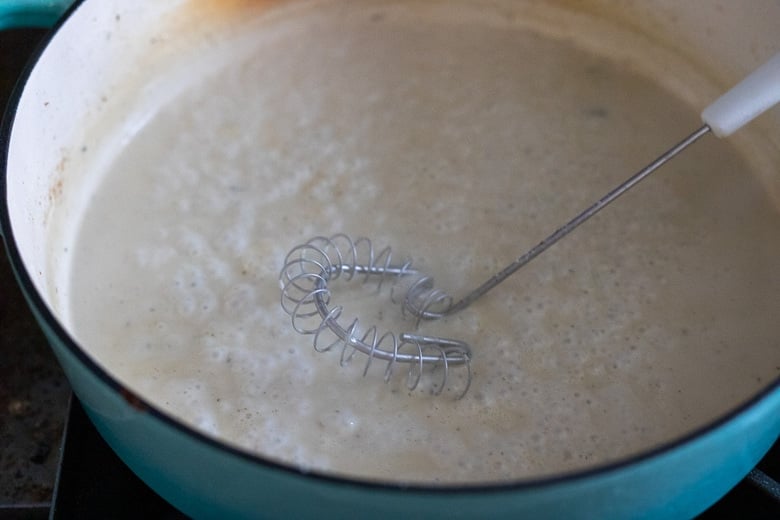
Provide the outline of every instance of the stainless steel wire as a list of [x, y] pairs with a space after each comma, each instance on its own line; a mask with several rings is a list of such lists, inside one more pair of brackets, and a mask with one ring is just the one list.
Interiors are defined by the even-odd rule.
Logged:
[[[438, 368], [437, 382], [430, 386], [434, 394], [440, 394], [451, 380], [451, 367], [465, 367], [465, 376], [459, 379], [463, 388], [457, 395], [464, 396], [471, 382], [471, 350], [468, 344], [460, 340], [407, 332], [396, 334], [392, 332], [381, 333], [375, 325], [364, 327], [357, 317], [347, 322], [342, 321], [343, 305], [331, 305], [332, 289], [330, 284], [340, 277], [348, 281], [361, 274], [364, 281], [375, 280], [378, 292], [386, 281], [391, 281], [391, 299], [395, 301], [399, 286], [404, 286], [404, 300], [414, 296], [416, 287], [427, 287], [426, 278], [413, 268], [409, 261], [393, 265], [391, 248], [386, 248], [377, 252], [370, 240], [363, 238], [354, 240], [342, 233], [329, 237], [316, 237], [292, 249], [287, 255], [280, 275], [282, 308], [291, 316], [293, 328], [299, 333], [313, 336], [313, 348], [320, 353], [340, 348], [340, 363], [345, 366], [359, 351], [367, 356], [363, 373], [367, 374], [373, 360], [377, 359], [386, 363], [384, 375], [385, 381], [389, 381], [395, 366], [401, 363], [408, 364], [407, 385], [410, 390], [416, 389], [430, 366]], [[411, 307], [407, 301], [402, 307]]]

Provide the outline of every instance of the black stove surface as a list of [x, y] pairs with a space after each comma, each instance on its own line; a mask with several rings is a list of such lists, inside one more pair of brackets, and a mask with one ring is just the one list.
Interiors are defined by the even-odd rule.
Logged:
[[143, 483], [117, 456], [101, 437], [86, 415], [81, 405], [74, 396], [71, 401], [70, 410], [67, 422], [58, 477], [51, 508], [51, 519], [130, 518], [179, 519], [187, 518]]

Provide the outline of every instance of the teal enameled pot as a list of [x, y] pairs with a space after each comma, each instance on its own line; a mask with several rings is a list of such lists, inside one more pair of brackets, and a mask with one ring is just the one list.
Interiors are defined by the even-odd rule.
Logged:
[[[687, 518], [704, 510], [743, 478], [778, 438], [780, 431], [780, 379], [767, 383], [757, 395], [692, 433], [624, 460], [568, 474], [488, 486], [428, 487], [369, 482], [307, 473], [219, 443], [178, 422], [119, 383], [74, 341], [58, 315], [58, 281], [64, 268], [49, 245], [50, 234], [68, 232], [67, 223], [50, 219], [53, 206], [60, 204], [58, 215], [78, 215], [79, 194], [67, 191], [82, 184], [89, 165], [82, 152], [85, 136], [98, 125], [106, 103], [119, 103], [143, 91], [144, 82], [163, 75], [179, 50], [215, 35], [244, 10], [272, 10], [280, 1], [156, 0], [87, 0], [71, 5], [71, 1], [6, 0], [0, 4], [0, 27], [55, 24], [45, 46], [34, 56], [7, 109], [0, 134], [0, 222], [7, 251], [22, 290], [78, 396], [100, 433], [129, 467], [163, 497], [190, 516], [202, 518], [303, 517], [440, 518], [471, 517], [546, 518]], [[596, 0], [579, 4], [580, 16], [607, 16], [637, 30], [652, 27], [653, 35], [717, 73], [726, 87], [779, 49], [780, 2], [755, 0], [747, 10], [741, 3], [646, 1], [613, 3]], [[780, 150], [780, 114], [776, 108], [757, 123], [758, 130]], [[152, 57], [148, 43], [156, 39], [157, 45]], [[575, 3], [560, 2], [561, 13]], [[90, 142], [90, 150], [99, 150], [100, 143]]]

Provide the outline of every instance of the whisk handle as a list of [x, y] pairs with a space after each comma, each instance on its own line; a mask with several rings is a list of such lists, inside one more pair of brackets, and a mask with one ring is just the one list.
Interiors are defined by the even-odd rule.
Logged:
[[720, 97], [703, 111], [701, 115], [702, 119], [711, 129], [716, 136], [721, 137], [728, 136], [776, 104], [780, 101], [780, 51], [765, 63]]
[[416, 314], [425, 319], [435, 319], [458, 312], [464, 309], [579, 226], [652, 173], [675, 156], [710, 131], [719, 137], [728, 136], [780, 101], [780, 53], [777, 53], [764, 64], [755, 70], [738, 84], [719, 98], [702, 112], [702, 118], [705, 124], [579, 214], [467, 295], [443, 311], [421, 310]]

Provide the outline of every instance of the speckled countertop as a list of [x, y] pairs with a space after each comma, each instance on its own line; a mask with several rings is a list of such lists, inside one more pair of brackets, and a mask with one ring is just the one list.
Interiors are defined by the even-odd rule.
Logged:
[[[14, 277], [3, 246], [0, 256], [0, 516], [8, 505], [33, 504], [43, 505], [51, 501], [70, 389], [67, 382], [43, 335], [29, 310]], [[15, 30], [0, 33], [0, 112], [4, 112], [11, 91], [29, 56], [47, 32], [40, 30]]]

